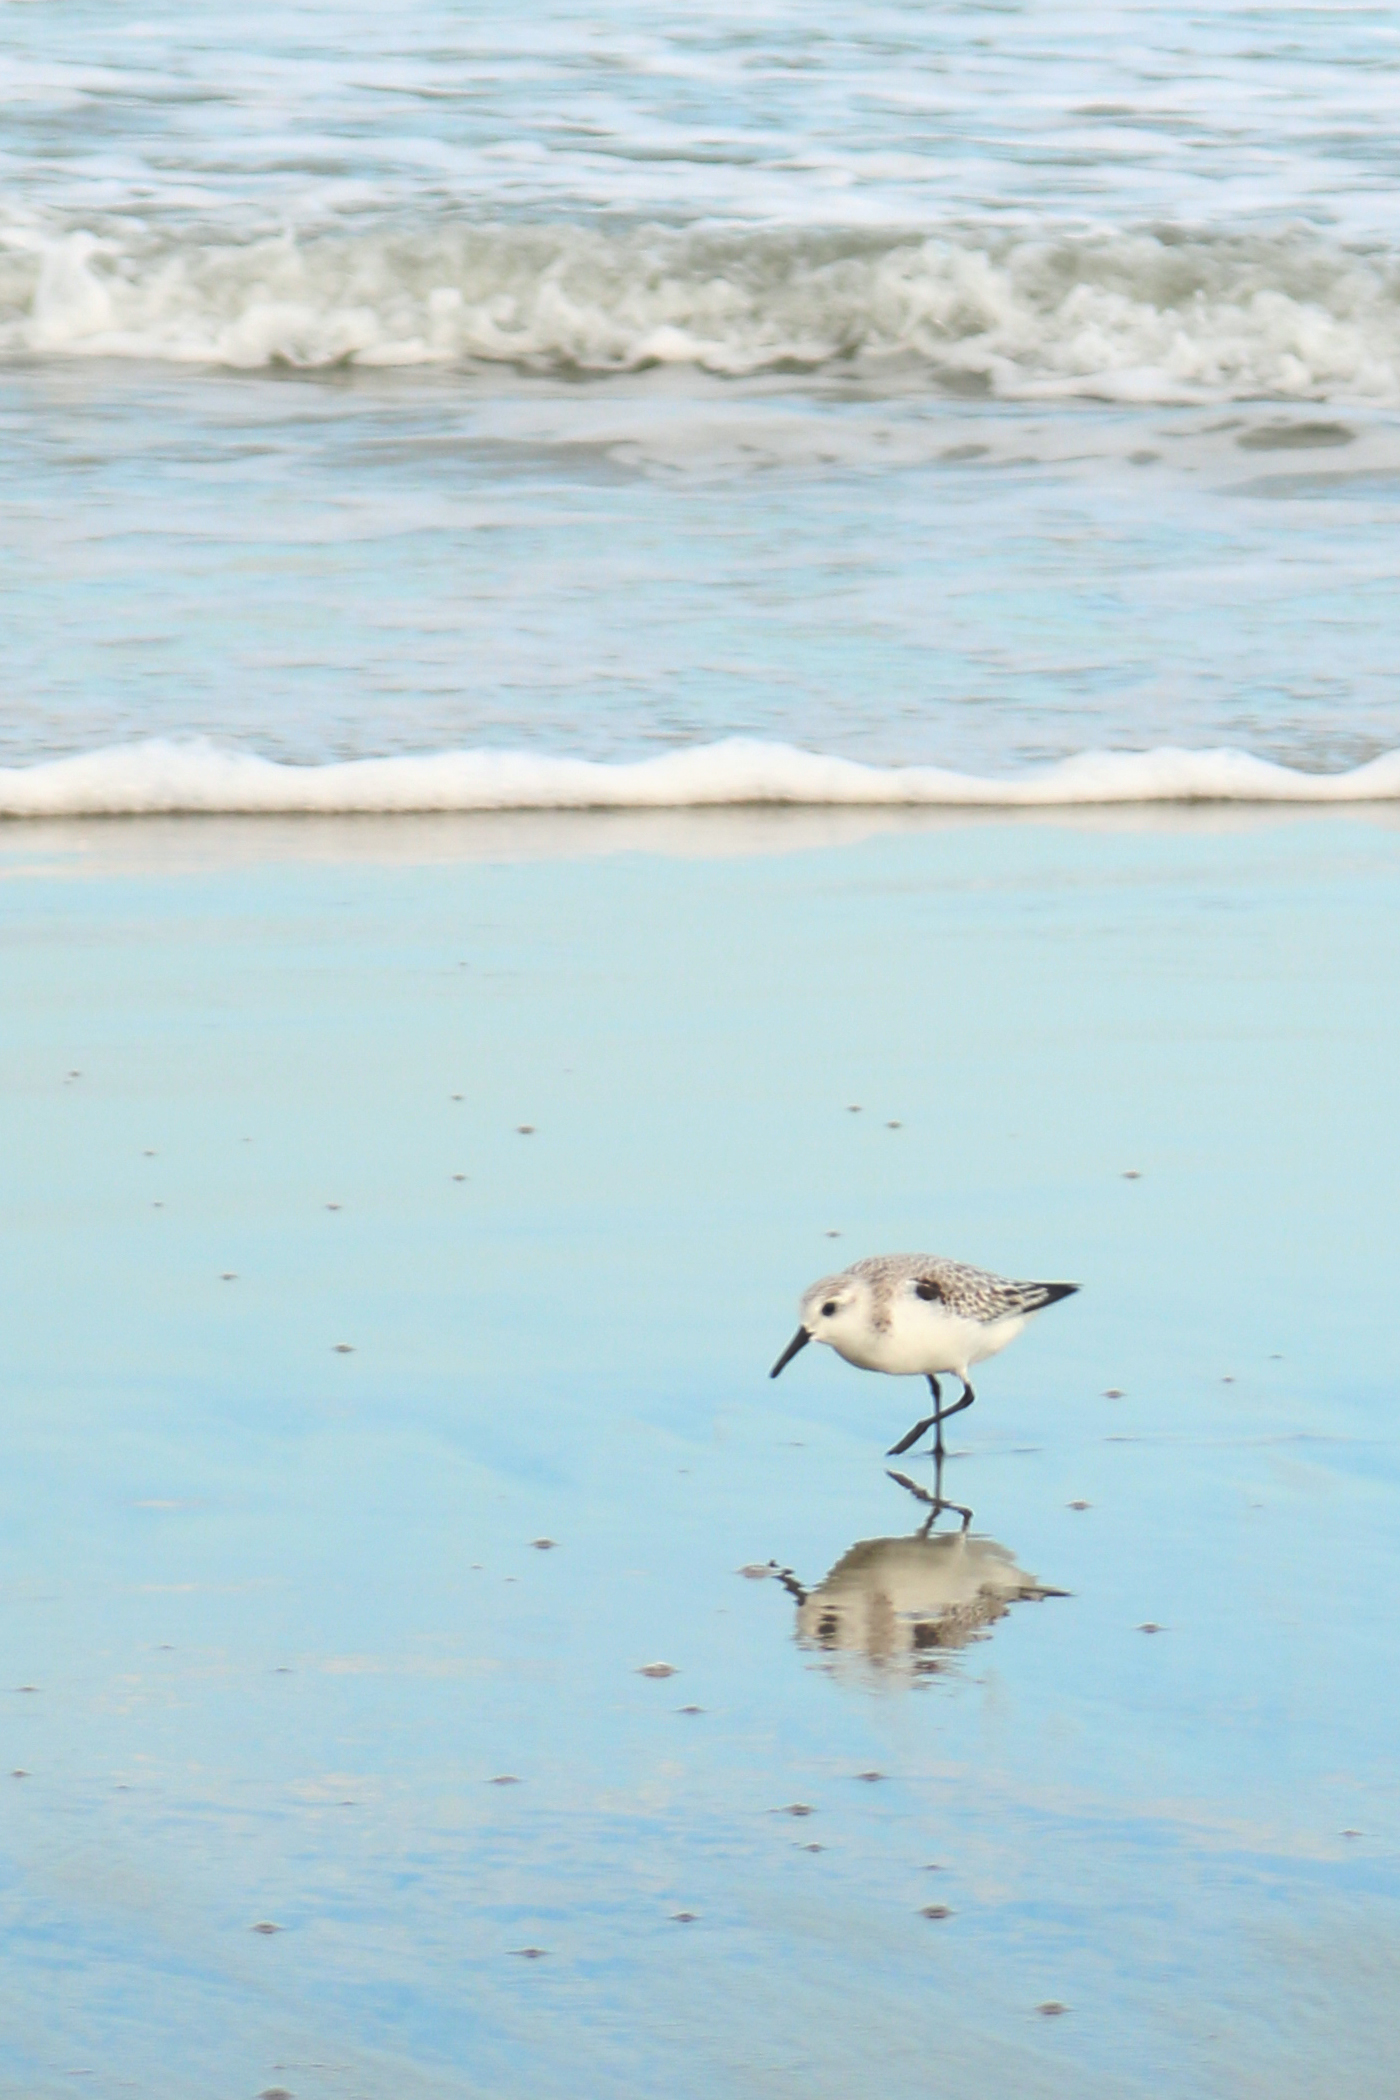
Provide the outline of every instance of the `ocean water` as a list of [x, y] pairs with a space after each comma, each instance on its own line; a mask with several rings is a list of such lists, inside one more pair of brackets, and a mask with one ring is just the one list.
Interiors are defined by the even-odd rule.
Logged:
[[56, 3], [8, 8], [0, 29], [0, 423], [9, 470], [0, 489], [1, 809], [469, 807], [513, 802], [1397, 793], [1394, 765], [1335, 784], [1398, 748], [1393, 534], [1400, 491], [1400, 28], [1383, 8], [855, 4], [834, 21], [793, 5], [590, 8], [306, 5], [218, 10]]

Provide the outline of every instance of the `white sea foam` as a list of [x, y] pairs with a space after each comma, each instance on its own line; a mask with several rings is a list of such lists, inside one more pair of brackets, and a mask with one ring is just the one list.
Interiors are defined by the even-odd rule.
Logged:
[[238, 241], [158, 236], [126, 224], [95, 231], [15, 221], [0, 227], [0, 354], [133, 357], [231, 367], [450, 364], [472, 360], [599, 373], [688, 364], [727, 376], [784, 368], [922, 366], [933, 379], [1016, 398], [1082, 394], [1132, 401], [1249, 397], [1400, 401], [1400, 266], [1387, 251], [1356, 252], [1300, 236], [1177, 237], [1165, 233], [1017, 236], [952, 231], [931, 236], [642, 230], [620, 235], [568, 225], [337, 234]]
[[1400, 750], [1344, 774], [1308, 774], [1235, 751], [1088, 752], [1022, 776], [996, 780], [923, 766], [884, 768], [779, 744], [733, 739], [632, 762], [605, 763], [490, 749], [295, 766], [198, 742], [148, 742], [0, 770], [0, 815], [12, 817], [212, 813], [394, 813], [550, 809], [692, 808], [736, 805], [1054, 807], [1201, 801], [1270, 804], [1400, 801]]

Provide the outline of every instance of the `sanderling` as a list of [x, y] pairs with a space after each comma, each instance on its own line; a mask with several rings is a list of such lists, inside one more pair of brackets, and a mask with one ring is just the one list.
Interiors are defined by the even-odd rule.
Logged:
[[[996, 1354], [1018, 1335], [1032, 1313], [1077, 1291], [1076, 1284], [1015, 1281], [942, 1257], [915, 1254], [870, 1257], [810, 1286], [801, 1300], [802, 1325], [771, 1371], [774, 1378], [812, 1338], [830, 1345], [847, 1361], [860, 1368], [892, 1374], [927, 1376], [935, 1408], [892, 1447], [888, 1456], [906, 1452], [931, 1426], [935, 1431], [935, 1454], [943, 1456], [942, 1422], [971, 1405], [976, 1396], [968, 1378], [969, 1367]], [[938, 1379], [940, 1373], [957, 1374], [964, 1388], [958, 1402], [944, 1409]]]

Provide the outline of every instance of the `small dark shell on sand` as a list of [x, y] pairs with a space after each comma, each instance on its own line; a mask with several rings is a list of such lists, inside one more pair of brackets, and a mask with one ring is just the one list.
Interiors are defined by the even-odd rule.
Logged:
[[355, 1346], [344, 1342], [334, 1345], [333, 1353], [355, 1353]]
[[1076, 1511], [1085, 1511], [1093, 1507], [1088, 1501], [1082, 1500], [1075, 1500], [1066, 1505], [1070, 1509]]
[[539, 1537], [530, 1542], [535, 1549], [543, 1551], [554, 1549], [558, 1545], [556, 1541], [548, 1537]]
[[1045, 2001], [1035, 2008], [1038, 2013], [1044, 2016], [1050, 2017], [1063, 2015], [1069, 2011], [1069, 2007], [1065, 2004], [1058, 2001]]
[[867, 1770], [856, 1775], [861, 1781], [872, 1783], [883, 1780], [885, 1775], [877, 1770]]
[[1116, 1388], [1105, 1389], [1103, 1396], [1112, 1399], [1119, 1399], [1125, 1396], [1124, 1390]]
[[531, 1961], [546, 1957], [548, 1950], [533, 1946], [527, 1946], [510, 1951], [517, 1957]]
[[1167, 1629], [1157, 1622], [1144, 1622], [1136, 1629], [1147, 1634], [1156, 1634]]
[[687, 1911], [681, 1911], [671, 1914], [674, 1922], [688, 1923], [697, 1921], [697, 1914]]
[[526, 1135], [535, 1134], [536, 1126], [526, 1124], [517, 1126], [517, 1134]]
[[806, 1817], [815, 1812], [811, 1805], [799, 1802], [794, 1802], [774, 1812], [790, 1815], [796, 1817]]
[[644, 1666], [640, 1666], [636, 1673], [651, 1679], [664, 1679], [679, 1673], [676, 1667], [664, 1662], [657, 1662]]
[[265, 1936], [275, 1935], [284, 1929], [275, 1922], [265, 1920], [256, 1922], [249, 1928], [252, 1932]]
[[516, 1775], [502, 1774], [491, 1778], [487, 1783], [496, 1786], [510, 1786], [521, 1783]]
[[922, 1907], [919, 1915], [932, 1920], [942, 1920], [950, 1917], [954, 1914], [948, 1906], [935, 1904]]

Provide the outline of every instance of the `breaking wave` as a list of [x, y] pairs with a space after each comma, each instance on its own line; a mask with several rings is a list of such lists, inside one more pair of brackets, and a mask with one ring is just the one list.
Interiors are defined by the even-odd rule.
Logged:
[[124, 221], [108, 227], [60, 228], [15, 220], [0, 226], [0, 354], [131, 357], [232, 367], [494, 363], [601, 374], [688, 363], [720, 375], [912, 363], [934, 380], [1017, 398], [1081, 394], [1127, 400], [1189, 401], [1247, 397], [1400, 401], [1400, 258], [1328, 246], [1309, 235], [1204, 236], [1170, 232], [990, 236], [962, 229], [923, 236], [644, 229], [616, 235], [572, 225], [463, 227], [237, 240], [159, 234]]
[[1400, 750], [1342, 774], [1309, 774], [1235, 751], [1088, 752], [1015, 778], [990, 779], [924, 766], [880, 767], [773, 743], [735, 739], [631, 762], [607, 763], [486, 749], [308, 765], [285, 764], [199, 742], [147, 742], [0, 770], [0, 817], [228, 813], [405, 813], [709, 807], [742, 805], [1040, 807], [1186, 802], [1313, 804], [1400, 800]]

